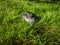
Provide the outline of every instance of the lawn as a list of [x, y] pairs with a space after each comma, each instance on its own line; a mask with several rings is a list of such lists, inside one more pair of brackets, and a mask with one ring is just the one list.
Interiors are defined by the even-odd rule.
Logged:
[[[38, 3], [34, 1], [33, 2], [31, 1], [18, 1], [10, 0], [12, 1], [2, 0], [4, 1], [0, 0], [0, 45], [60, 45], [60, 3], [59, 2], [55, 3], [49, 3], [43, 2], [45, 3], [42, 2]], [[22, 17], [23, 13], [26, 12], [27, 11], [31, 12], [35, 14], [40, 18], [38, 22], [31, 26], [30, 27], [29, 23], [26, 22]]]

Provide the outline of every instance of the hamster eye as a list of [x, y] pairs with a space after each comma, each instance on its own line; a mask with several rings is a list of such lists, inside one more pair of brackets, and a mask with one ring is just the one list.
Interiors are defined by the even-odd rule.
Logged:
[[27, 16], [27, 14], [24, 15]]

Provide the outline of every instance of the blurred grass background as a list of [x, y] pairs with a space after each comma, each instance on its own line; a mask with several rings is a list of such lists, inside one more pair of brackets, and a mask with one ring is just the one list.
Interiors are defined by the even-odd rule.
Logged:
[[[10, 1], [6, 0], [0, 0], [0, 45], [60, 45], [60, 4], [59, 0], [55, 1], [57, 0], [8, 0]], [[36, 25], [31, 26], [22, 18], [22, 14], [25, 12], [28, 11], [29, 11], [35, 14], [40, 17], [42, 18], [39, 20], [40, 21], [35, 24]]]

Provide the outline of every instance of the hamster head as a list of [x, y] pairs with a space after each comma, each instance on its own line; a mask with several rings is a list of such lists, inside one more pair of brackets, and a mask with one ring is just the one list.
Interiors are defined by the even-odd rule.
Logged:
[[27, 19], [32, 17], [32, 14], [29, 12], [27, 12], [22, 15], [23, 19], [24, 17], [27, 18]]

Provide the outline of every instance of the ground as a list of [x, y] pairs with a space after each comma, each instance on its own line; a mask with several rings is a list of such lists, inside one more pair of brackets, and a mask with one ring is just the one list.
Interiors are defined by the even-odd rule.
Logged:
[[[55, 3], [51, 3], [43, 2], [45, 3], [41, 2], [40, 3], [33, 1], [34, 2], [30, 1], [12, 1], [14, 0], [9, 1], [3, 0], [4, 1], [1, 0], [0, 3], [0, 45], [59, 45], [60, 43], [60, 3], [59, 2]], [[26, 22], [22, 17], [23, 13], [26, 12], [27, 11], [31, 12], [35, 14], [39, 17], [40, 17], [39, 21], [33, 25], [32, 26], [28, 25], [30, 24]]]

